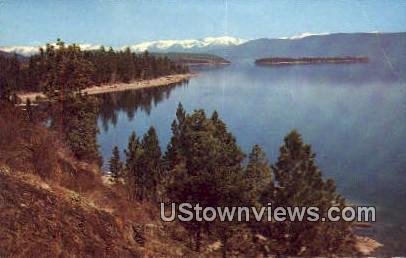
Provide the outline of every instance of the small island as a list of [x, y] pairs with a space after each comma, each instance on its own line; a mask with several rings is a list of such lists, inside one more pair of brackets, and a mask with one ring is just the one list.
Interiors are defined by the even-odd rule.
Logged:
[[368, 63], [370, 58], [362, 56], [360, 57], [345, 56], [343, 57], [302, 57], [298, 58], [280, 57], [276, 57], [264, 58], [255, 60], [255, 65], [293, 65], [314, 64], [338, 64], [361, 63]]

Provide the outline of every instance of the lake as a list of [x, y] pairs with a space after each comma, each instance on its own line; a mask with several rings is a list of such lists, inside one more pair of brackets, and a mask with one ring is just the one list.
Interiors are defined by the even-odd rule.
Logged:
[[325, 177], [334, 179], [340, 192], [354, 204], [375, 205], [377, 208], [377, 223], [367, 232], [386, 246], [379, 253], [391, 255], [405, 253], [406, 231], [405, 221], [406, 209], [406, 81], [389, 66], [383, 67], [372, 64], [316, 65], [273, 67], [258, 67], [250, 63], [237, 63], [227, 66], [210, 69], [200, 69], [198, 76], [183, 84], [138, 91], [119, 92], [100, 95], [102, 102], [98, 123], [100, 130], [98, 140], [105, 165], [110, 157], [113, 146], [117, 145], [122, 150], [126, 148], [129, 135], [134, 130], [140, 137], [152, 126], [156, 127], [164, 153], [171, 134], [170, 128], [178, 103], [182, 103], [188, 112], [202, 108], [209, 114], [216, 109], [237, 139], [238, 143], [247, 154], [253, 144], [260, 144], [266, 152], [271, 162], [275, 161], [284, 136], [293, 129], [297, 129], [302, 135], [305, 142], [312, 145], [313, 150], [317, 155], [317, 162]]

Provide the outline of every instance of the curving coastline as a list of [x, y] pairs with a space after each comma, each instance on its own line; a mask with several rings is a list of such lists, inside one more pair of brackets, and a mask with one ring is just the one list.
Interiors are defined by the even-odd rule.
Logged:
[[[170, 75], [148, 80], [144, 80], [136, 81], [129, 83], [119, 83], [97, 86], [92, 86], [81, 91], [84, 93], [88, 93], [89, 95], [93, 95], [111, 92], [142, 89], [155, 87], [167, 85], [175, 83], [178, 83], [191, 78], [197, 76], [197, 73], [189, 73], [185, 74], [180, 74]], [[41, 92], [25, 92], [17, 94], [17, 95], [21, 100], [24, 104], [29, 98], [31, 101], [39, 98], [43, 99], [47, 97]]]

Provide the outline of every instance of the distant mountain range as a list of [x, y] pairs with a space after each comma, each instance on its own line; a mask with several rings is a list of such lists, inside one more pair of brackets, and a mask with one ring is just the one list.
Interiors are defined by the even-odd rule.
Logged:
[[[255, 59], [270, 57], [290, 57], [295, 58], [299, 57], [338, 56], [364, 56], [369, 58], [372, 63], [377, 63], [386, 65], [391, 69], [395, 69], [395, 67], [406, 67], [406, 32], [398, 33], [336, 33], [332, 34], [324, 33], [317, 34], [305, 33], [295, 36], [285, 38], [271, 39], [266, 38], [251, 40], [246, 40], [227, 36], [223, 37], [210, 37], [201, 39], [181, 40], [165, 40], [146, 42], [128, 46], [132, 50], [138, 52], [147, 50], [151, 52], [173, 52], [204, 53], [217, 55], [233, 62], [254, 62]], [[15, 52], [24, 55], [29, 55], [36, 52], [38, 47], [26, 46], [20, 46], [16, 47], [0, 47], [0, 50], [7, 52]], [[97, 49], [101, 45], [87, 44], [79, 45], [84, 49]], [[127, 46], [123, 46], [118, 49], [123, 49]]]
[[[239, 38], [224, 36], [222, 37], [208, 37], [201, 39], [172, 40], [165, 40], [151, 41], [139, 43], [131, 45], [127, 45], [116, 48], [122, 50], [128, 47], [135, 52], [142, 52], [146, 50], [153, 52], [200, 52], [198, 53], [221, 49], [225, 47], [230, 47], [239, 45], [247, 41]], [[14, 52], [21, 55], [28, 56], [34, 54], [38, 52], [39, 47], [45, 48], [45, 45], [41, 46], [8, 46], [0, 47], [0, 51], [7, 52]], [[78, 44], [84, 50], [92, 50], [100, 48], [102, 46], [99, 44]]]
[[380, 59], [405, 57], [406, 51], [406, 32], [400, 33], [341, 33], [321, 35], [314, 35], [292, 39], [261, 39], [251, 40], [234, 47], [227, 47], [210, 52], [224, 57], [231, 60], [244, 59], [252, 60], [267, 57], [301, 57], [312, 56], [316, 57], [321, 56], [366, 56], [372, 59], [372, 61], [376, 61], [376, 58]]
[[247, 41], [242, 39], [226, 36], [223, 37], [208, 37], [201, 39], [177, 40], [163, 40], [147, 42], [142, 43], [129, 46], [132, 51], [139, 52], [147, 50], [151, 52], [192, 52], [196, 51], [201, 52], [206, 52], [225, 47], [231, 47], [239, 45]]

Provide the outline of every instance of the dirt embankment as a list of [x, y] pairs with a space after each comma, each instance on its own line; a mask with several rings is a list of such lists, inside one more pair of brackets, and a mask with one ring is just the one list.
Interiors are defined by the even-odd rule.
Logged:
[[124, 185], [106, 185], [102, 183], [100, 176], [94, 173], [88, 165], [82, 163], [71, 164], [69, 160], [65, 160], [65, 171], [69, 174], [58, 183], [53, 180], [47, 180], [33, 174], [14, 171], [6, 166], [0, 165], [0, 257], [157, 257], [171, 257], [191, 254], [182, 242], [175, 240], [170, 235], [183, 233], [173, 233], [172, 228], [168, 228], [159, 221], [154, 214], [159, 214], [151, 204], [130, 202], [126, 197]]

